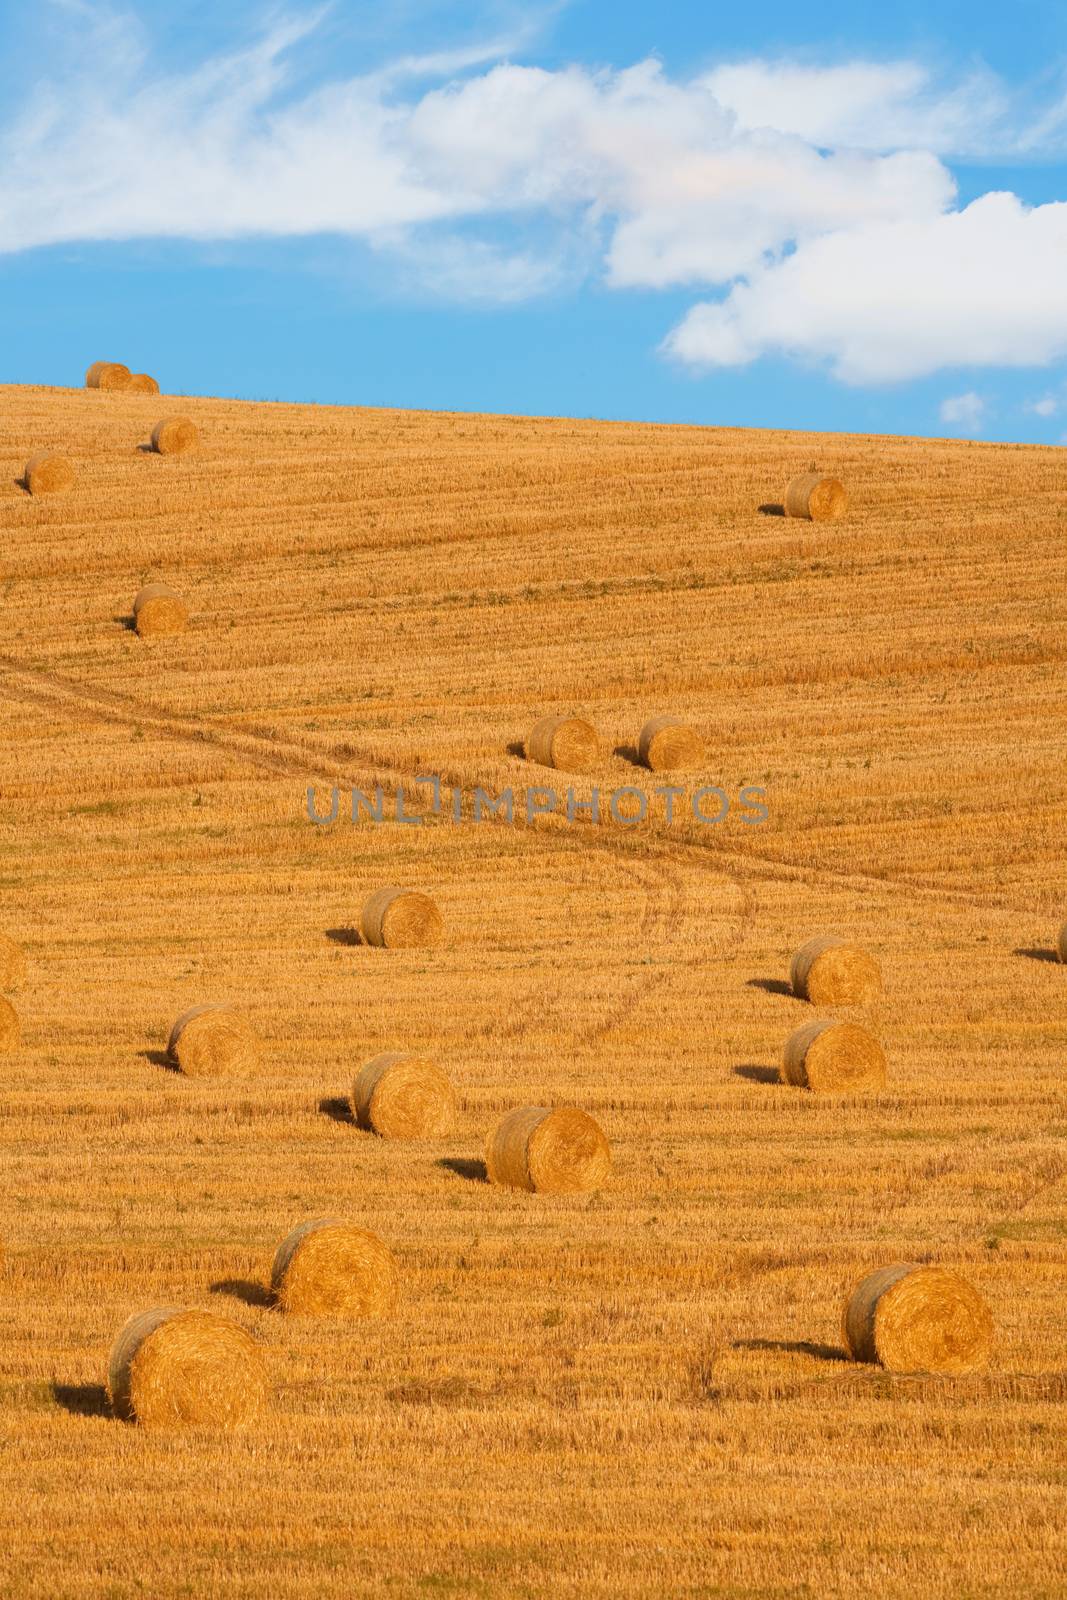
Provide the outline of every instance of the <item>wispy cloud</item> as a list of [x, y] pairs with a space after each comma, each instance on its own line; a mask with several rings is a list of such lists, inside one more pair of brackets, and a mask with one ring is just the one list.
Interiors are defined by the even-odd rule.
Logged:
[[679, 81], [650, 60], [619, 70], [545, 69], [514, 64], [522, 30], [440, 52], [402, 56], [372, 71], [305, 84], [292, 63], [318, 24], [319, 12], [283, 17], [250, 44], [177, 71], [156, 68], [142, 30], [117, 26], [105, 7], [65, 0], [69, 29], [84, 28], [85, 54], [34, 86], [0, 129], [0, 252], [67, 242], [167, 237], [200, 240], [329, 234], [361, 239], [396, 262], [399, 278], [418, 277], [449, 296], [513, 300], [547, 292], [592, 271], [614, 289], [691, 287], [717, 296], [694, 306], [664, 344], [671, 355], [697, 369], [741, 364], [772, 353], [823, 364], [848, 382], [893, 381], [955, 365], [1037, 365], [1067, 351], [1067, 204], [1026, 209], [1012, 195], [989, 195], [957, 211], [955, 182], [942, 157], [961, 151], [1035, 148], [1038, 134], [1053, 146], [1064, 131], [1064, 105], [1054, 96], [1022, 117], [1015, 98], [988, 72], [942, 84], [912, 61], [801, 67], [752, 60]]
[[945, 398], [938, 409], [941, 421], [956, 431], [965, 435], [974, 436], [980, 434], [984, 429], [987, 412], [987, 402], [974, 390]]

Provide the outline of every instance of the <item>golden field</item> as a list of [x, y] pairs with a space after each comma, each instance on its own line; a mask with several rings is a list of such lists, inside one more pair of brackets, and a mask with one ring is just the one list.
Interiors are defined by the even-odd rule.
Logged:
[[[1067, 969], [1051, 958], [1067, 899], [1067, 453], [1027, 447], [395, 412], [8, 387], [0, 390], [0, 927], [27, 950], [20, 1050], [0, 1057], [0, 1596], [749, 1596], [1055, 1596], [1067, 1564]], [[662, 784], [632, 761], [639, 727], [656, 711], [682, 713], [707, 736], [707, 768], [677, 782], [765, 789], [766, 824], [665, 822], [658, 800], [645, 824], [471, 821], [472, 792], [568, 782], [523, 760], [520, 742], [545, 711], [580, 712], [604, 735], [603, 767], [575, 791]], [[201, 1306], [232, 1317], [263, 1340], [275, 1388], [269, 1413], [244, 1433], [151, 1433], [112, 1419], [102, 1390], [112, 1336], [132, 1312], [157, 1304]], [[957, 1268], [986, 1295], [998, 1332], [990, 1369], [966, 1378], [900, 1377], [844, 1360], [841, 1300], [868, 1268], [911, 1258]], [[791, 952], [824, 928], [857, 939], [880, 957], [887, 995], [865, 1014], [890, 1062], [885, 1093], [822, 1098], [775, 1082], [783, 1039], [812, 1013], [785, 986]], [[390, 1318], [347, 1324], [280, 1315], [264, 1294], [275, 1246], [297, 1221], [327, 1214], [373, 1229], [398, 1255], [402, 1296]], [[602, 1193], [550, 1198], [489, 1187], [481, 1165], [487, 1129], [512, 1105], [559, 1102], [590, 1110], [611, 1139], [615, 1172]], [[461, 1106], [456, 1131], [430, 1145], [383, 1142], [351, 1125], [343, 1102], [363, 1061], [402, 1047], [430, 1055], [453, 1076]], [[235, 999], [268, 1044], [255, 1076], [183, 1079], [162, 1057], [172, 1022], [188, 1005]], [[463, 821], [313, 826], [305, 791], [402, 786], [414, 809], [420, 772], [463, 791]], [[365, 896], [394, 880], [432, 893], [448, 930], [436, 951], [373, 950], [352, 940]], [[813, 458], [850, 485], [849, 518], [817, 525], [764, 512]], [[155, 578], [180, 588], [193, 614], [183, 636], [141, 641], [129, 626], [134, 593]], [[61, 447], [78, 474], [69, 494], [33, 499], [17, 483], [29, 454]], [[177, 411], [201, 428], [199, 453], [167, 460], [143, 449], [158, 418]]]

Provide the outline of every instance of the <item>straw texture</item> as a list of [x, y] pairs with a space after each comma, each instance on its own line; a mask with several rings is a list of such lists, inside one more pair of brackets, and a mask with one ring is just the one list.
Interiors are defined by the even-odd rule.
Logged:
[[111, 1350], [108, 1372], [108, 1392], [113, 1411], [119, 1418], [153, 1428], [207, 1425], [230, 1430], [249, 1422], [262, 1408], [269, 1394], [266, 1367], [259, 1344], [246, 1330], [228, 1319], [203, 1311], [159, 1308], [135, 1314], [120, 1331]]
[[893, 1372], [969, 1373], [988, 1364], [994, 1333], [990, 1310], [979, 1293], [960, 1276], [943, 1268], [899, 1263], [870, 1273], [856, 1287], [843, 1308], [843, 1336], [849, 1352], [856, 1361], [875, 1362]]
[[1060, 931], [1058, 939], [1058, 952], [1060, 961], [1067, 964], [1067, 922], [1065, 922]]
[[375, 1234], [335, 1219], [322, 1219], [303, 1223], [294, 1228], [278, 1248], [273, 1265], [271, 1283], [278, 1307], [289, 1313], [359, 1319], [383, 1315], [394, 1307], [398, 1286], [397, 1265], [391, 1251]]
[[169, 455], [186, 453], [195, 450], [199, 443], [199, 432], [191, 419], [183, 417], [171, 417], [158, 422], [152, 432], [151, 440], [153, 448], [157, 453]]
[[781, 1074], [784, 1083], [821, 1092], [851, 1093], [875, 1090], [884, 1086], [886, 1077], [886, 1060], [881, 1045], [868, 1031], [854, 1024], [822, 1019], [806, 1023], [788, 1038], [784, 1047]]
[[21, 1036], [19, 1018], [14, 1008], [9, 1001], [0, 996], [0, 1053], [15, 1051], [19, 1046]]
[[26, 487], [32, 495], [36, 496], [67, 491], [73, 487], [75, 476], [73, 468], [66, 458], [53, 452], [43, 451], [32, 456], [25, 466], [23, 480]]
[[697, 732], [678, 718], [668, 715], [659, 715], [647, 721], [641, 730], [638, 742], [638, 754], [640, 762], [653, 771], [685, 771], [702, 765], [705, 752], [703, 741]]
[[790, 982], [795, 995], [816, 1005], [864, 1004], [875, 1000], [882, 992], [881, 970], [875, 958], [859, 947], [831, 935], [818, 935], [803, 945], [793, 956], [790, 969]]
[[787, 516], [805, 518], [811, 520], [835, 520], [843, 517], [848, 507], [848, 495], [843, 485], [838, 479], [815, 473], [809, 473], [793, 479], [786, 490], [784, 509]]
[[0, 934], [0, 991], [7, 992], [19, 986], [25, 978], [26, 970], [25, 956], [20, 946], [8, 936]]
[[526, 753], [529, 760], [550, 768], [576, 773], [590, 772], [600, 763], [600, 740], [595, 728], [586, 720], [565, 715], [549, 715], [541, 718], [534, 726], [526, 743]]
[[365, 903], [361, 914], [360, 929], [364, 942], [373, 946], [394, 949], [431, 947], [439, 944], [443, 934], [443, 922], [440, 911], [432, 899], [424, 893], [395, 886], [388, 886], [375, 891]]
[[358, 1125], [389, 1139], [425, 1139], [438, 1137], [451, 1129], [455, 1119], [456, 1102], [453, 1087], [445, 1074], [429, 1059], [401, 1052], [385, 1052], [364, 1065], [354, 1082], [351, 1100], [352, 1110]]
[[610, 1143], [594, 1119], [580, 1109], [568, 1108], [524, 1107], [509, 1111], [490, 1134], [486, 1145], [486, 1166], [491, 1183], [542, 1193], [563, 1193], [592, 1191], [602, 1186], [611, 1171]]
[[259, 1066], [262, 1053], [261, 1042], [245, 1017], [229, 1003], [207, 1003], [190, 1008], [177, 1019], [169, 1037], [167, 1053], [173, 1063], [187, 1076], [209, 1076], [247, 1072]]
[[175, 635], [183, 631], [188, 619], [188, 609], [184, 600], [175, 590], [166, 584], [154, 583], [146, 586], [139, 591], [133, 603], [133, 612], [136, 631], [140, 637], [163, 637]]

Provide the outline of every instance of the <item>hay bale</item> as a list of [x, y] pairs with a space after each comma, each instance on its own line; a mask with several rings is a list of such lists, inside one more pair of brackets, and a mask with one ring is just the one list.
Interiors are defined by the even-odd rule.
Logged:
[[785, 516], [815, 520], [836, 520], [843, 517], [848, 507], [848, 495], [842, 483], [836, 478], [813, 472], [794, 478], [787, 487], [784, 503]]
[[19, 986], [24, 979], [26, 970], [25, 956], [20, 946], [6, 935], [0, 934], [0, 991], [7, 992]]
[[86, 387], [107, 390], [123, 390], [128, 387], [131, 375], [128, 367], [121, 363], [99, 361], [92, 364], [86, 374]]
[[258, 1066], [262, 1052], [261, 1042], [246, 1018], [229, 1003], [206, 1003], [190, 1008], [179, 1017], [172, 1028], [167, 1047], [168, 1058], [185, 1074], [192, 1076], [209, 1076], [247, 1072]]
[[151, 442], [154, 450], [161, 454], [182, 454], [196, 449], [199, 442], [199, 435], [196, 426], [190, 419], [183, 417], [174, 417], [161, 420], [156, 424], [151, 436]]
[[1061, 962], [1067, 963], [1067, 923], [1064, 924], [1060, 931], [1058, 941], [1058, 954]]
[[443, 934], [443, 919], [434, 901], [425, 893], [394, 886], [378, 889], [368, 898], [361, 913], [360, 930], [364, 942], [373, 946], [393, 949], [434, 947], [439, 943]]
[[375, 1234], [332, 1218], [306, 1222], [293, 1229], [277, 1250], [272, 1270], [271, 1285], [278, 1306], [285, 1312], [307, 1315], [331, 1315], [352, 1318], [366, 1318], [386, 1314], [396, 1302], [398, 1283], [397, 1263], [390, 1249]]
[[430, 1060], [401, 1052], [385, 1052], [364, 1065], [354, 1081], [351, 1100], [352, 1110], [358, 1125], [385, 1138], [402, 1139], [423, 1139], [437, 1137], [449, 1131], [455, 1119], [456, 1099], [454, 1090], [447, 1076]]
[[576, 773], [584, 773], [593, 770], [600, 762], [600, 740], [595, 728], [584, 719], [562, 715], [549, 715], [541, 718], [534, 726], [526, 743], [526, 756], [528, 760], [554, 769]]
[[705, 756], [704, 742], [696, 731], [675, 716], [661, 715], [648, 720], [641, 730], [638, 742], [639, 761], [653, 771], [684, 771], [700, 766]]
[[18, 1016], [15, 1010], [7, 999], [0, 997], [0, 1053], [15, 1051], [20, 1045], [20, 1025]]
[[881, 1045], [868, 1031], [854, 1024], [822, 1019], [806, 1023], [789, 1037], [784, 1046], [781, 1077], [783, 1083], [816, 1091], [846, 1093], [877, 1089], [884, 1086], [886, 1077], [886, 1060]]
[[603, 1185], [611, 1169], [610, 1143], [597, 1123], [586, 1112], [573, 1108], [524, 1107], [509, 1111], [490, 1134], [486, 1145], [486, 1166], [490, 1182], [539, 1193], [566, 1193], [592, 1191]]
[[158, 1308], [136, 1314], [122, 1327], [111, 1350], [108, 1371], [108, 1393], [115, 1416], [148, 1427], [212, 1426], [230, 1430], [251, 1420], [264, 1407], [269, 1387], [264, 1358], [259, 1344], [244, 1328], [227, 1319], [205, 1311]]
[[160, 583], [153, 583], [142, 588], [135, 597], [133, 604], [134, 625], [139, 636], [165, 637], [175, 635], [183, 631], [188, 619], [188, 609], [182, 597], [170, 586]]
[[994, 1333], [991, 1313], [982, 1296], [959, 1275], [940, 1267], [898, 1264], [869, 1273], [858, 1284], [845, 1304], [842, 1327], [846, 1346], [854, 1361], [874, 1362], [894, 1372], [968, 1373], [988, 1364]]
[[790, 982], [795, 995], [816, 1005], [864, 1004], [872, 1001], [882, 994], [881, 970], [876, 959], [859, 947], [831, 935], [819, 935], [806, 942], [793, 956], [790, 968]]
[[69, 491], [76, 480], [73, 468], [65, 457], [49, 451], [41, 451], [32, 456], [25, 466], [23, 480], [28, 491], [34, 496]]
[[144, 373], [131, 374], [127, 387], [128, 391], [155, 395], [159, 393], [159, 384], [153, 377]]

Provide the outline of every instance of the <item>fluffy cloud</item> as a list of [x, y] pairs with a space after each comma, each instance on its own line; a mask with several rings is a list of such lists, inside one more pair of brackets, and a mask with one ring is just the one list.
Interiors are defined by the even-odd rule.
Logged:
[[69, 13], [92, 16], [93, 36], [83, 61], [36, 85], [0, 131], [0, 252], [74, 241], [172, 237], [200, 240], [327, 233], [358, 238], [394, 259], [401, 284], [417, 273], [447, 295], [518, 300], [595, 271], [614, 289], [691, 287], [719, 296], [694, 307], [665, 342], [670, 354], [697, 369], [743, 364], [770, 353], [823, 363], [849, 383], [905, 378], [960, 364], [1026, 365], [1048, 361], [1067, 350], [1067, 205], [1027, 209], [1010, 195], [991, 194], [959, 211], [945, 153], [1059, 138], [1064, 108], [1050, 104], [1012, 132], [1010, 97], [988, 76], [941, 88], [913, 62], [799, 68], [755, 60], [675, 82], [652, 60], [618, 71], [546, 70], [493, 60], [490, 49], [395, 61], [388, 69], [300, 88], [291, 65], [293, 48], [315, 29], [314, 19], [283, 24], [249, 48], [175, 72], [154, 71], [136, 35], [98, 6]]
[[983, 430], [987, 409], [986, 401], [973, 390], [958, 395], [948, 397], [940, 404], [939, 411], [940, 419], [955, 430], [968, 435], [977, 435]]

